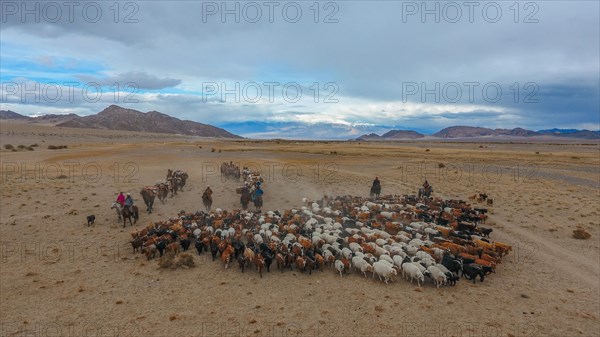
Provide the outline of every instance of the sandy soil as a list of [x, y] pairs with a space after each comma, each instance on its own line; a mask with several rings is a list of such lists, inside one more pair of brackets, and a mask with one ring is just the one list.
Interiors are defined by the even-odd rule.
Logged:
[[[600, 317], [600, 151], [598, 144], [589, 141], [522, 144], [498, 143], [446, 143], [434, 142], [400, 143], [279, 142], [223, 141], [93, 130], [59, 129], [55, 127], [2, 122], [0, 138], [2, 170], [0, 210], [1, 271], [0, 276], [0, 308], [1, 336], [407, 336], [598, 336]], [[476, 192], [486, 192], [495, 200], [488, 226], [493, 227], [492, 238], [512, 244], [514, 249], [498, 268], [498, 273], [474, 285], [463, 280], [455, 287], [435, 288], [429, 283], [420, 290], [401, 278], [389, 285], [354, 274], [342, 279], [331, 270], [306, 275], [293, 272], [271, 272], [261, 279], [253, 269], [243, 274], [235, 268], [224, 270], [220, 263], [195, 255], [196, 268], [164, 271], [133, 252], [128, 242], [131, 226], [124, 229], [109, 206], [119, 189], [137, 196], [141, 186], [163, 179], [168, 168], [186, 170], [191, 177], [185, 191], [163, 203], [156, 201], [154, 214], [142, 213], [136, 228], [176, 215], [179, 210], [201, 210], [201, 193], [207, 183], [215, 190], [213, 206], [228, 209], [240, 208], [234, 182], [222, 181], [215, 171], [221, 162], [230, 160], [260, 168], [265, 176], [265, 209], [283, 209], [302, 206], [301, 199], [340, 194], [366, 195], [375, 175], [381, 178], [384, 194], [414, 193], [426, 176], [439, 196], [464, 199]], [[4, 144], [27, 145], [40, 144], [34, 151], [6, 152]], [[575, 240], [570, 234], [579, 225], [593, 235], [590, 240]], [[95, 214], [97, 223], [87, 228], [85, 216]], [[69, 145], [65, 150], [47, 150], [49, 145]]]

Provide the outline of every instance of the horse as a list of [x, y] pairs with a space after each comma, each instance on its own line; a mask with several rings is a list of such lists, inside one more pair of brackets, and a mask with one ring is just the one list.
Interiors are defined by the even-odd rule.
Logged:
[[370, 193], [371, 197], [375, 196], [375, 198], [379, 198], [381, 191], [381, 185], [373, 185], [371, 188]]
[[184, 185], [185, 187], [186, 182], [189, 177], [187, 173], [183, 171], [178, 170], [173, 173], [173, 177], [179, 180], [178, 182], [179, 188], [182, 192], [183, 190]]
[[179, 188], [180, 183], [180, 179], [176, 177], [172, 176], [174, 177], [168, 178], [169, 188], [169, 189], [171, 193], [171, 197], [172, 197], [177, 194], [177, 192]]
[[251, 199], [251, 194], [249, 190], [245, 189], [242, 192], [240, 199], [240, 202], [242, 206], [243, 210], [246, 210]]
[[[133, 223], [137, 223], [137, 221], [139, 218], [138, 207], [134, 205], [130, 207], [132, 208], [131, 212], [128, 207], [124, 207], [122, 211], [122, 215], [124, 223], [123, 227], [127, 226], [126, 225], [126, 220], [129, 220], [131, 226], [133, 226]], [[131, 219], [133, 216], [134, 220], [132, 224]]]
[[160, 201], [164, 204], [164, 202], [168, 196], [169, 192], [169, 185], [163, 182], [160, 182], [155, 185], [155, 186], [158, 190], [157, 195]]
[[205, 191], [202, 196], [203, 205], [205, 206], [207, 212], [210, 212], [211, 210], [213, 200], [212, 197], [212, 193], [207, 193], [207, 191]]
[[257, 211], [261, 211], [260, 210], [263, 205], [263, 199], [262, 195], [260, 196], [255, 196], [253, 202], [254, 200], [254, 205]]
[[110, 208], [115, 210], [118, 216], [118, 221], [121, 221], [122, 219], [121, 213], [122, 209], [122, 208], [121, 204], [117, 202], [113, 202]]
[[[113, 202], [111, 206], [111, 209], [116, 209], [119, 221], [123, 220], [124, 224], [123, 227], [127, 226], [126, 225], [126, 221], [129, 220], [131, 227], [135, 223], [136, 223], [139, 218], [138, 208], [135, 205], [130, 208], [132, 208], [132, 212], [126, 207], [121, 206], [121, 204], [117, 202]], [[134, 221], [132, 224], [131, 218], [133, 217]]]
[[432, 187], [428, 187], [430, 188], [419, 188], [418, 194], [418, 198], [423, 198], [421, 197], [430, 198], [430, 196], [433, 191]]
[[141, 195], [147, 208], [147, 213], [152, 213], [152, 209], [154, 201], [158, 191], [153, 187], [145, 187], [140, 191], [140, 195]]

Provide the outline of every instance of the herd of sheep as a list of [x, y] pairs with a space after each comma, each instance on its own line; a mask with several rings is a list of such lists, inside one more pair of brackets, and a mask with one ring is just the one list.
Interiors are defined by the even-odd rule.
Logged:
[[332, 268], [342, 277], [353, 271], [388, 283], [400, 276], [419, 285], [429, 280], [437, 287], [444, 285], [455, 285], [461, 276], [473, 282], [495, 272], [496, 266], [512, 248], [506, 244], [489, 239], [492, 229], [479, 226], [487, 219], [486, 209], [476, 208], [461, 200], [424, 199], [408, 196], [385, 196], [375, 200], [352, 196], [329, 197], [313, 202], [303, 199], [305, 206], [280, 212], [276, 211], [261, 212], [216, 210], [212, 212], [180, 213], [177, 217], [154, 223], [131, 233], [134, 253], [139, 250], [149, 259], [188, 250], [193, 245], [198, 253], [211, 252], [213, 260], [220, 259], [225, 269], [236, 262], [242, 271], [252, 265], [263, 277], [263, 270], [269, 271], [274, 261], [279, 271], [294, 270], [311, 274], [314, 270]]

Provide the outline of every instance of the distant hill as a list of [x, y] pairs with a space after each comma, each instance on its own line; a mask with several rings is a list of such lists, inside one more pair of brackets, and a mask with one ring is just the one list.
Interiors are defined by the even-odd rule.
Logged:
[[359, 137], [355, 140], [363, 141], [374, 140], [388, 140], [409, 139], [413, 139], [424, 138], [424, 135], [412, 130], [391, 130], [380, 136], [374, 133], [366, 134]]
[[31, 119], [31, 117], [25, 116], [9, 110], [0, 110], [0, 120], [27, 120]]
[[440, 138], [460, 138], [475, 137], [498, 136], [507, 136], [526, 137], [540, 135], [537, 132], [520, 128], [510, 129], [493, 129], [480, 127], [462, 126], [453, 126], [441, 130], [433, 134], [432, 136]]
[[[431, 137], [444, 139], [465, 138], [490, 137], [506, 136], [517, 137], [548, 136], [555, 136], [568, 138], [591, 139], [600, 139], [600, 130], [596, 131], [572, 129], [553, 129], [534, 131], [521, 128], [507, 129], [494, 129], [481, 127], [461, 126], [453, 126], [441, 130], [431, 135]], [[426, 137], [425, 135], [411, 130], [392, 130], [380, 136], [374, 133], [366, 134], [355, 139], [365, 141], [374, 140], [417, 139]]]
[[82, 117], [75, 114], [49, 114], [40, 116], [32, 117], [21, 115], [13, 111], [5, 110], [0, 111], [0, 120], [17, 120], [32, 123], [46, 123], [61, 127], [89, 128], [96, 129], [120, 130], [141, 132], [179, 134], [184, 135], [204, 137], [227, 138], [242, 138], [223, 129], [206, 124], [190, 121], [178, 119], [156, 111], [152, 111], [145, 113], [136, 110], [123, 108], [116, 105], [111, 105], [102, 111], [94, 115]]
[[371, 134], [366, 134], [359, 137], [355, 140], [363, 141], [370, 140], [383, 140], [383, 137], [378, 135], [374, 133], [369, 133]]
[[38, 116], [30, 118], [30, 121], [35, 123], [39, 123], [58, 124], [66, 122], [76, 118], [79, 118], [79, 116], [75, 114], [48, 114], [46, 115]]
[[594, 131], [587, 130], [569, 129], [564, 129], [552, 128], [554, 129], [540, 130], [537, 132], [540, 134], [564, 137], [578, 138], [587, 139], [596, 139], [600, 138], [600, 130]]
[[422, 138], [426, 137], [424, 135], [412, 130], [392, 130], [380, 136], [386, 139], [411, 139]]
[[127, 109], [116, 105], [112, 105], [97, 114], [83, 117], [77, 116], [67, 121], [57, 124], [57, 126], [66, 127], [119, 130], [142, 132], [178, 134], [205, 137], [228, 138], [242, 138], [223, 129], [206, 124], [179, 119], [156, 111], [152, 111], [145, 113], [132, 109]]

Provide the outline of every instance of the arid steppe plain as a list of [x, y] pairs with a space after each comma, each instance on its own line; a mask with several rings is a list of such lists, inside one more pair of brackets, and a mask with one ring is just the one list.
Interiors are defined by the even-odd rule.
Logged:
[[[0, 136], [2, 170], [0, 212], [0, 306], [1, 336], [460, 336], [598, 336], [600, 332], [600, 148], [597, 141], [552, 139], [470, 141], [360, 142], [233, 141], [113, 131], [74, 129], [3, 121]], [[273, 269], [261, 279], [253, 269], [242, 274], [236, 267], [225, 270], [220, 263], [194, 253], [196, 268], [164, 270], [138, 253], [133, 254], [129, 243], [132, 227], [123, 228], [109, 207], [119, 191], [131, 192], [142, 211], [136, 228], [174, 216], [181, 210], [194, 211], [203, 209], [200, 197], [207, 184], [214, 190], [214, 207], [230, 210], [239, 208], [238, 183], [221, 179], [217, 166], [228, 160], [260, 169], [265, 177], [264, 210], [301, 208], [303, 196], [313, 201], [325, 195], [367, 195], [374, 176], [381, 178], [383, 194], [414, 194], [425, 178], [429, 180], [436, 196], [465, 200], [474, 193], [485, 192], [494, 200], [486, 226], [493, 228], [492, 239], [510, 243], [514, 250], [500, 263], [497, 273], [475, 284], [462, 280], [454, 287], [435, 288], [430, 282], [420, 289], [399, 277], [389, 285], [356, 273], [340, 278], [332, 269], [310, 275]], [[139, 188], [165, 178], [168, 168], [186, 170], [190, 177], [184, 191], [162, 204], [157, 200], [152, 215], [143, 211]], [[592, 234], [589, 240], [574, 240], [571, 232], [580, 227]], [[6, 151], [4, 145], [40, 145], [32, 151]], [[96, 223], [88, 228], [85, 216], [95, 214]], [[67, 145], [67, 149], [49, 150], [47, 145]]]

